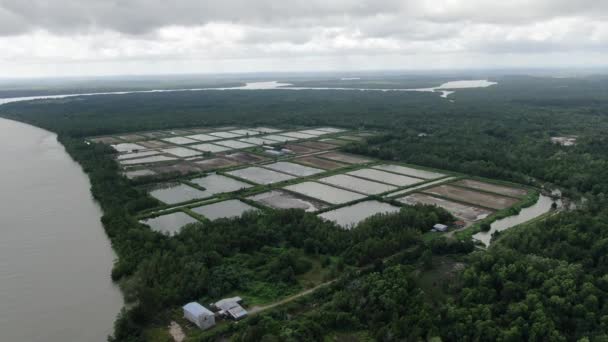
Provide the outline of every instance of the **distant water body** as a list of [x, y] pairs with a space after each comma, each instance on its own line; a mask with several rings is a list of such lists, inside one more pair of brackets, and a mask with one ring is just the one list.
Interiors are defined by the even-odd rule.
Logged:
[[90, 194], [90, 182], [78, 164], [73, 161], [57, 141], [55, 134], [26, 124], [4, 119], [0, 119], [0, 263], [0, 341], [50, 342], [79, 341], [105, 341], [108, 334], [112, 333], [113, 321], [124, 303], [119, 289], [112, 283], [110, 276], [114, 255], [100, 221], [101, 211]]
[[498, 83], [485, 80], [468, 80], [464, 81], [454, 81], [445, 83], [437, 87], [404, 89], [402, 88], [364, 88], [342, 87], [295, 87], [291, 84], [274, 81], [254, 82], [249, 82], [242, 86], [235, 87], [215, 88], [199, 88], [177, 89], [166, 89], [135, 91], [110, 92], [71, 94], [31, 96], [27, 97], [0, 98], [0, 105], [13, 102], [34, 100], [47, 99], [58, 99], [70, 97], [102, 95], [119, 95], [137, 93], [181, 92], [182, 91], [214, 91], [237, 90], [332, 90], [365, 91], [381, 91], [386, 92], [390, 91], [421, 92], [436, 92], [445, 98], [459, 89], [488, 87]]

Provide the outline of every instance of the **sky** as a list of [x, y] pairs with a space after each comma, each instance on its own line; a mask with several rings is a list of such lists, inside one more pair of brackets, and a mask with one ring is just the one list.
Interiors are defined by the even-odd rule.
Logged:
[[0, 78], [70, 76], [165, 74], [178, 73], [228, 73], [281, 71], [434, 70], [534, 67], [605, 67], [608, 46], [608, 1], [600, 0], [400, 0], [220, 0], [0, 0]]

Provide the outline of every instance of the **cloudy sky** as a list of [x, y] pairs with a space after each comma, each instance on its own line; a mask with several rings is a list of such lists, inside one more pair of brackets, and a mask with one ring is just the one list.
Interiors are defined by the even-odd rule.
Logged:
[[368, 0], [130, 0], [0, 0], [0, 77], [24, 77], [47, 76], [278, 71], [373, 70], [400, 69], [411, 70], [512, 67], [605, 66], [608, 46], [608, 1], [602, 0]]

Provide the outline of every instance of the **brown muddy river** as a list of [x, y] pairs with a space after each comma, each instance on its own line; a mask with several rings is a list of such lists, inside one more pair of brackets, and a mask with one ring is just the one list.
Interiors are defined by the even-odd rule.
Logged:
[[67, 154], [57, 141], [55, 134], [32, 126], [0, 118], [0, 340], [5, 341], [105, 341], [107, 335], [111, 333], [113, 322], [123, 303], [121, 294], [116, 286], [111, 282], [110, 275], [114, 255], [100, 222], [101, 211], [93, 200], [89, 190], [90, 182], [81, 169]]

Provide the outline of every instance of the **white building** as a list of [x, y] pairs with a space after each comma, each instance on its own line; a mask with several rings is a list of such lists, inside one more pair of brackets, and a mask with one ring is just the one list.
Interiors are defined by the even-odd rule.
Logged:
[[196, 302], [192, 302], [183, 306], [184, 318], [188, 320], [198, 326], [199, 328], [204, 330], [210, 328], [215, 325], [215, 314], [200, 304]]
[[444, 232], [448, 230], [448, 226], [443, 224], [436, 224], [433, 226], [433, 230], [436, 231], [440, 232]]

